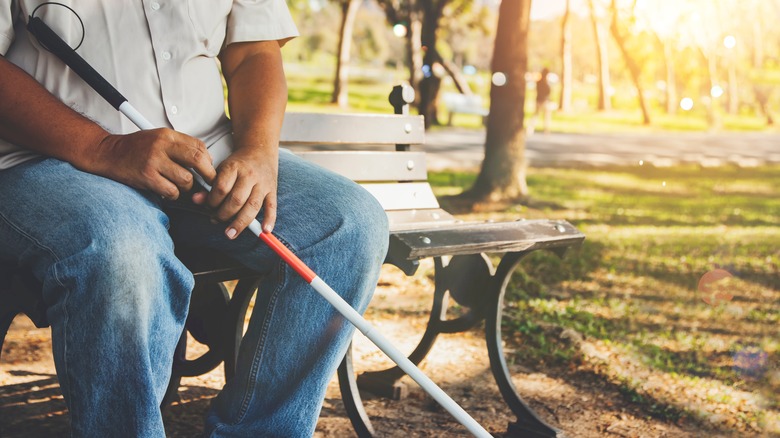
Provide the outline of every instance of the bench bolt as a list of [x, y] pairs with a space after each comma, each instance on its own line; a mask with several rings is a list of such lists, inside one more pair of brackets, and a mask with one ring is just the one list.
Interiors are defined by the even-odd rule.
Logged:
[[420, 238], [420, 239], [422, 243], [427, 245], [431, 243], [431, 239], [427, 237], [424, 236]]
[[561, 224], [557, 224], [553, 227], [558, 231], [562, 233], [566, 231], [566, 228]]
[[406, 165], [407, 169], [411, 171], [412, 170], [415, 168], [415, 162], [413, 160], [409, 160]]
[[412, 131], [412, 125], [408, 123], [404, 125], [404, 131], [407, 133], [411, 133]]

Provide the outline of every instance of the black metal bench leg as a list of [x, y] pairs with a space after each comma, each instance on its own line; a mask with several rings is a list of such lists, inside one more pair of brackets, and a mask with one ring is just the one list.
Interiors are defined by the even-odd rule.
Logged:
[[485, 331], [491, 369], [502, 396], [510, 409], [517, 418], [516, 422], [509, 424], [508, 430], [509, 436], [524, 437], [561, 437], [562, 433], [548, 424], [537, 415], [535, 411], [522, 400], [511, 380], [511, 375], [507, 366], [503, 352], [501, 334], [502, 311], [504, 295], [512, 273], [526, 253], [511, 253], [504, 256], [499, 265], [495, 277], [495, 286], [491, 297], [492, 301], [492, 309], [486, 317]]
[[[357, 379], [360, 388], [380, 396], [398, 400], [405, 398], [408, 393], [408, 388], [400, 380], [406, 373], [397, 366], [379, 371], [373, 371], [362, 373]], [[437, 282], [434, 293], [434, 297], [429, 319], [426, 329], [419, 343], [408, 357], [411, 362], [417, 365], [427, 356], [434, 344], [439, 334], [443, 332], [440, 327], [443, 320], [446, 316], [447, 304], [447, 289]], [[435, 259], [437, 273], [442, 269], [440, 257]]]
[[356, 433], [359, 438], [374, 438], [375, 432], [368, 416], [365, 410], [359, 393], [352, 362], [352, 346], [350, 343], [344, 358], [339, 367], [337, 372], [342, 400], [346, 411]]
[[202, 308], [190, 309], [190, 317], [209, 318], [215, 315], [198, 315], [197, 313], [216, 312], [218, 318], [216, 323], [207, 324], [207, 329], [199, 328], [201, 338], [207, 339], [208, 351], [198, 358], [186, 359], [187, 329], [182, 334], [174, 354], [172, 376], [162, 404], [163, 408], [177, 399], [179, 385], [182, 377], [199, 376], [217, 367], [220, 363], [224, 363], [224, 373], [226, 382], [234, 376], [238, 352], [243, 335], [244, 322], [250, 302], [261, 281], [261, 276], [243, 277], [239, 280], [230, 298], [220, 282], [199, 284], [193, 294], [210, 294]]
[[224, 371], [226, 381], [230, 380], [235, 374], [236, 365], [240, 344], [243, 338], [244, 323], [251, 299], [258, 290], [262, 277], [258, 277], [244, 278], [238, 281], [230, 301], [228, 312], [229, 316], [228, 318], [226, 338], [226, 349], [224, 353]]

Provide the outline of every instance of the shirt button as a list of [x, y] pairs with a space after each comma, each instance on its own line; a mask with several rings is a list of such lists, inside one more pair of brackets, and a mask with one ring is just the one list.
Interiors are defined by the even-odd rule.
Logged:
[[152, 2], [151, 5], [150, 5], [153, 10], [155, 10], [155, 11], [160, 9], [160, 4], [157, 2]]
[[171, 53], [167, 51], [165, 51], [164, 53], [163, 51], [162, 58], [165, 60], [170, 60], [171, 58]]
[[172, 114], [177, 114], [178, 112], [178, 107], [174, 105], [175, 106], [171, 106], [170, 110]]

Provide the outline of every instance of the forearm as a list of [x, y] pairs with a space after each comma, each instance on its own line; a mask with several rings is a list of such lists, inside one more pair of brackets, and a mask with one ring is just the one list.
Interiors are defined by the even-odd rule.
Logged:
[[69, 162], [75, 166], [84, 169], [90, 167], [86, 161], [89, 157], [94, 156], [93, 151], [109, 134], [97, 124], [76, 112], [58, 100], [28, 74], [4, 58], [0, 56], [0, 138], [43, 155], [54, 157]]
[[178, 198], [180, 190], [189, 190], [192, 186], [192, 177], [187, 168], [194, 168], [210, 182], [216, 173], [204, 144], [198, 140], [169, 129], [142, 131], [127, 135], [112, 135], [94, 122], [76, 112], [58, 100], [29, 75], [0, 56], [0, 137], [15, 144], [33, 151], [68, 162], [78, 169], [110, 178], [136, 188], [151, 191], [170, 199]]
[[266, 157], [275, 158], [278, 151], [279, 136], [287, 100], [287, 87], [282, 65], [281, 55], [277, 46], [270, 50], [258, 51], [240, 58], [240, 63], [230, 58], [231, 53], [227, 53], [225, 57], [226, 64], [231, 67], [226, 76], [228, 87], [228, 105], [234, 134], [234, 141], [240, 153], [257, 158]]
[[235, 151], [219, 165], [217, 175], [207, 199], [208, 204], [216, 209], [216, 218], [229, 223], [225, 233], [232, 240], [255, 219], [263, 208], [263, 230], [271, 232], [276, 216], [276, 194], [278, 171], [278, 144], [287, 98], [287, 91], [279, 45], [276, 41], [262, 41], [230, 44], [220, 55], [223, 71], [228, 87], [228, 106], [232, 122]]

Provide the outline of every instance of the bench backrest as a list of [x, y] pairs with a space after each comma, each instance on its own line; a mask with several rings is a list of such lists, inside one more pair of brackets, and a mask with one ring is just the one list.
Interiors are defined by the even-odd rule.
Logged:
[[[303, 158], [358, 182], [375, 196], [388, 214], [391, 230], [406, 229], [444, 222], [454, 222], [454, 218], [441, 209], [427, 180], [427, 169], [424, 151], [410, 149], [424, 145], [425, 132], [423, 117], [398, 114], [354, 114], [298, 113], [289, 112], [285, 116], [280, 141], [283, 146], [288, 147]], [[388, 150], [392, 145], [397, 150]]]

